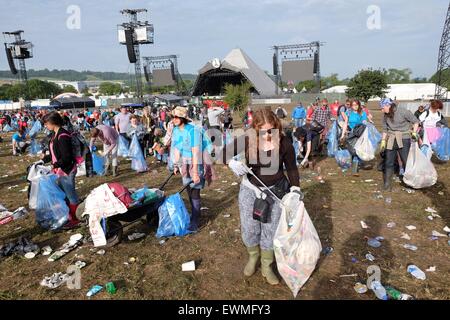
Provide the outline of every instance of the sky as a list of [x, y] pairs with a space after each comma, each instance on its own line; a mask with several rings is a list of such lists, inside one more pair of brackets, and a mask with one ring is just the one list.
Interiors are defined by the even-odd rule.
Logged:
[[[126, 0], [121, 1], [109, 0], [0, 0], [0, 21], [1, 31], [25, 30], [24, 38], [34, 44], [34, 58], [27, 61], [27, 68], [40, 69], [65, 69], [103, 71], [130, 72], [135, 69], [128, 61], [126, 47], [119, 44], [117, 38], [117, 25], [127, 20], [119, 11], [126, 8], [144, 8], [148, 10], [141, 18], [155, 24], [155, 44], [141, 46], [141, 56], [180, 54], [179, 69], [181, 73], [196, 73], [206, 62], [214, 58], [222, 59], [234, 48], [240, 47], [263, 69], [272, 73], [272, 46], [320, 41], [325, 43], [321, 50], [321, 72], [323, 77], [337, 72], [340, 79], [353, 76], [358, 70], [366, 68], [411, 68], [415, 77], [429, 77], [436, 72], [439, 45], [449, 1], [441, 0], [238, 0], [215, 1], [199, 0], [154, 0], [150, 1]], [[67, 22], [75, 22], [71, 5], [79, 7], [79, 28], [67, 28]], [[5, 53], [0, 51], [0, 70], [9, 70]]]

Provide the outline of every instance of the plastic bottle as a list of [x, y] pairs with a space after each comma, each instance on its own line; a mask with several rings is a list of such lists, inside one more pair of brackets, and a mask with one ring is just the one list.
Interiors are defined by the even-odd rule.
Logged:
[[115, 294], [117, 290], [114, 283], [112, 282], [108, 282], [106, 285], [106, 291], [110, 294]]
[[393, 300], [401, 300], [402, 293], [395, 289], [391, 287], [386, 287], [386, 291], [389, 298]]
[[412, 274], [415, 278], [422, 280], [424, 280], [426, 279], [426, 275], [425, 274], [421, 269], [414, 265], [409, 265], [407, 268], [407, 272]]
[[402, 293], [395, 289], [391, 287], [386, 287], [386, 291], [389, 298], [393, 300], [412, 300], [413, 298], [413, 297], [407, 294]]
[[378, 299], [383, 300], [388, 300], [388, 295], [387, 297], [386, 291], [382, 284], [378, 281], [373, 281], [371, 284], [371, 288], [375, 294]]
[[98, 285], [94, 285], [88, 292], [87, 295], [87, 297], [91, 297], [98, 293], [99, 292], [103, 289], [103, 287]]

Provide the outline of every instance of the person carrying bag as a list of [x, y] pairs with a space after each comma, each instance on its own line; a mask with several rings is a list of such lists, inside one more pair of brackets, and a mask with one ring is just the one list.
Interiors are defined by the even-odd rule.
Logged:
[[[239, 204], [242, 239], [249, 255], [249, 259], [244, 269], [244, 275], [250, 277], [256, 272], [257, 264], [261, 261], [261, 271], [264, 278], [272, 285], [278, 284], [279, 280], [272, 270], [272, 264], [274, 260], [273, 239], [281, 214], [281, 208], [279, 203], [275, 201], [274, 194], [280, 199], [290, 191], [300, 191], [298, 170], [296, 166], [295, 151], [289, 138], [284, 135], [280, 121], [271, 110], [257, 110], [253, 116], [252, 127], [248, 129], [244, 135], [236, 138], [221, 150], [217, 158], [228, 164], [231, 170], [238, 176], [242, 176], [242, 181], [239, 193]], [[245, 164], [232, 159], [242, 152], [245, 152]], [[288, 179], [284, 173], [284, 166], [287, 170]]]

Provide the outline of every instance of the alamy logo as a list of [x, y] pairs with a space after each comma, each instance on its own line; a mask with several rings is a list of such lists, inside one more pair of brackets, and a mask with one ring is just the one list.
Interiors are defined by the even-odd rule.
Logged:
[[79, 6], [77, 5], [70, 5], [69, 7], [68, 5], [66, 12], [69, 16], [66, 21], [66, 25], [68, 29], [72, 30], [76, 30], [81, 29], [81, 10]]
[[381, 28], [381, 10], [379, 6], [375, 5], [369, 5], [367, 9], [367, 13], [369, 16], [367, 20], [367, 28], [370, 30], [380, 30]]

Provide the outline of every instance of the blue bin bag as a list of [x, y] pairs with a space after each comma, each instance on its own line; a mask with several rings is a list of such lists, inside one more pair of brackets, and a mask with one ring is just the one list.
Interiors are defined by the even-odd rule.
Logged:
[[188, 212], [182, 199], [180, 194], [177, 193], [166, 198], [162, 205], [158, 208], [159, 218], [159, 224], [157, 232], [155, 236], [159, 238], [163, 237], [180, 236], [184, 236], [189, 233], [188, 229], [190, 222], [190, 217]]
[[3, 132], [8, 132], [13, 131], [12, 127], [8, 124], [6, 124], [3, 128]]
[[37, 155], [40, 151], [41, 153], [42, 149], [41, 144], [34, 139], [31, 140], [30, 149], [30, 154], [33, 155]]
[[105, 171], [104, 173], [105, 160], [104, 157], [99, 156], [97, 153], [92, 153], [93, 169], [93, 170], [96, 174], [97, 175], [101, 176], [104, 175]]
[[118, 147], [118, 156], [124, 157], [128, 157], [129, 151], [129, 142], [123, 136], [119, 136]]
[[380, 143], [382, 139], [382, 135], [381, 134], [372, 123], [366, 123], [366, 130], [368, 130], [368, 133], [369, 139], [372, 144], [374, 148], [378, 148], [378, 144]]
[[38, 120], [36, 121], [35, 121], [33, 125], [28, 134], [29, 134], [30, 138], [33, 139], [37, 136], [38, 133], [42, 130], [42, 126], [40, 121]]
[[352, 163], [352, 157], [349, 151], [345, 149], [346, 150], [338, 150], [336, 153], [335, 158], [338, 165], [343, 169], [348, 169], [351, 167]]
[[334, 121], [330, 131], [327, 136], [328, 141], [327, 150], [328, 153], [328, 157], [333, 157], [335, 156], [337, 151], [338, 151], [338, 140], [337, 133], [338, 135], [338, 130], [337, 125], [338, 127], [337, 121]]
[[136, 171], [137, 172], [144, 172], [148, 170], [147, 164], [143, 154], [143, 152], [136, 135], [133, 135], [132, 141], [130, 145], [129, 151], [129, 155], [132, 159], [131, 165], [131, 169]]
[[442, 161], [449, 161], [450, 159], [450, 129], [448, 128], [441, 128], [442, 132], [441, 137], [433, 144], [432, 145], [433, 150], [435, 153], [437, 158]]
[[39, 180], [38, 184], [37, 203], [35, 214], [36, 214], [36, 223], [45, 229], [54, 230], [58, 229], [67, 223], [68, 219], [69, 208], [67, 205], [65, 200], [66, 196], [62, 189], [56, 184], [57, 176], [53, 174], [42, 176]]

